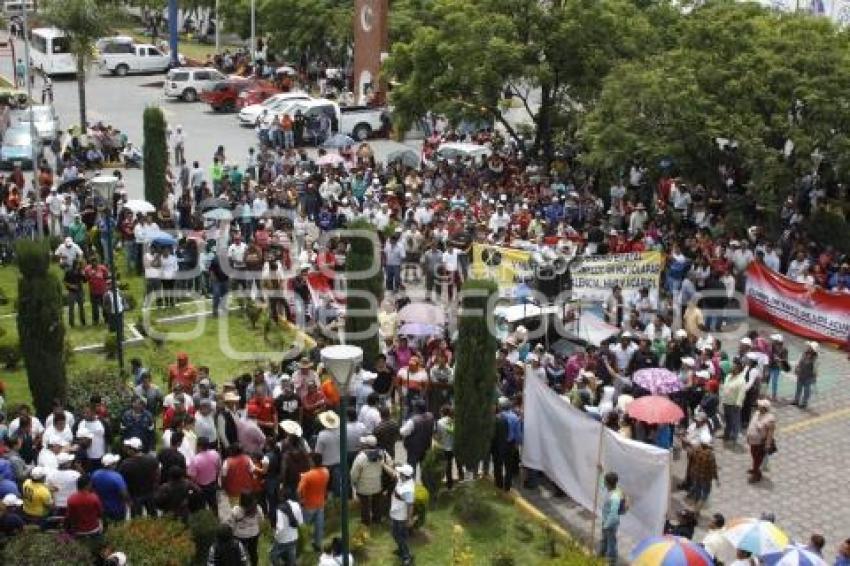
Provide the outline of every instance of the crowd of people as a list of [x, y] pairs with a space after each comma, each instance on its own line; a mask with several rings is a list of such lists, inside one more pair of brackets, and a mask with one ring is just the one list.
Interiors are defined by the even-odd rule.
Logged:
[[[85, 284], [96, 324], [108, 287], [105, 230], [112, 217], [129, 271], [145, 278], [146, 303], [174, 301], [172, 290], [212, 295], [214, 314], [223, 312], [230, 291], [246, 291], [273, 316], [319, 332], [346, 316], [342, 299], [347, 242], [333, 233], [361, 219], [373, 224], [380, 236], [386, 295], [379, 312], [381, 351], [374, 364], [357, 369], [348, 391], [341, 391], [319, 361], [326, 335], [291, 368], [281, 361], [239, 376], [219, 375], [215, 367], [196, 366], [181, 354], [162, 383], [136, 359], [132, 368], [134, 402], [120, 415], [108, 415], [97, 394], [86, 407], [61, 407], [41, 421], [24, 406], [8, 416], [0, 467], [3, 504], [0, 529], [12, 536], [28, 523], [50, 528], [60, 524], [76, 537], [97, 537], [111, 523], [142, 515], [166, 515], [185, 519], [192, 510], [209, 507], [223, 520], [220, 536], [210, 552], [210, 564], [257, 564], [257, 540], [263, 523], [273, 526], [272, 564], [295, 564], [299, 524], [309, 524], [313, 548], [322, 553], [320, 564], [338, 564], [342, 547], [336, 539], [326, 544], [324, 521], [330, 500], [355, 497], [365, 526], [389, 522], [401, 563], [412, 563], [407, 528], [413, 513], [413, 482], [425, 453], [434, 445], [445, 462], [445, 485], [490, 474], [501, 489], [539, 486], [541, 473], [521, 469], [523, 381], [540, 378], [576, 407], [630, 438], [687, 453], [688, 468], [681, 488], [688, 490], [691, 515], [669, 522], [669, 531], [689, 534], [718, 477], [715, 446], [747, 443], [752, 461], [748, 480], [759, 483], [773, 451], [780, 382], [796, 379], [795, 405], [805, 409], [818, 376], [819, 343], [811, 342], [799, 359], [791, 359], [782, 334], [749, 333], [733, 347], [716, 338], [740, 321], [731, 314], [750, 262], [760, 262], [806, 284], [846, 292], [850, 281], [847, 257], [807, 237], [804, 219], [826, 203], [827, 189], [814, 174], [801, 180], [780, 213], [781, 230], [768, 234], [765, 210], [748, 194], [734, 169], [721, 166], [716, 187], [691, 186], [665, 168], [656, 184], [638, 162], [607, 190], [568, 156], [560, 156], [548, 171], [492, 132], [481, 132], [472, 140], [488, 144], [488, 157], [444, 159], [426, 147], [420, 167], [378, 162], [369, 144], [340, 150], [339, 166], [321, 166], [303, 150], [266, 147], [235, 157], [219, 146], [208, 169], [185, 159], [192, 140], [181, 134], [162, 207], [152, 213], [134, 212], [120, 186], [108, 215], [81, 184], [59, 193], [45, 178], [49, 231], [64, 239], [54, 254], [65, 273], [70, 325], [84, 321]], [[657, 298], [646, 290], [629, 297], [616, 288], [602, 307], [604, 318], [620, 331], [610, 339], [562, 358], [518, 325], [499, 343], [490, 458], [469, 470], [455, 464], [453, 451], [454, 339], [444, 328], [425, 336], [403, 334], [397, 312], [413, 300], [451, 305], [469, 274], [475, 241], [578, 256], [661, 250], [669, 256]], [[649, 393], [631, 380], [636, 370], [664, 367], [678, 376], [681, 388], [670, 396], [686, 414], [681, 422], [653, 427], [628, 417], [629, 402]], [[615, 564], [618, 520], [625, 507], [615, 474], [606, 474], [600, 552]], [[732, 211], [742, 212], [752, 225], [739, 227], [730, 222]], [[837, 565], [850, 560], [850, 543], [843, 543]], [[428, 144], [461, 139], [449, 131]], [[347, 443], [349, 462], [340, 462], [340, 442]], [[343, 394], [350, 398], [348, 413], [339, 414]], [[347, 437], [339, 438], [340, 419], [347, 419]], [[342, 475], [350, 478], [350, 493], [342, 493]], [[61, 179], [75, 165], [65, 159]], [[163, 229], [179, 236], [161, 240]]]

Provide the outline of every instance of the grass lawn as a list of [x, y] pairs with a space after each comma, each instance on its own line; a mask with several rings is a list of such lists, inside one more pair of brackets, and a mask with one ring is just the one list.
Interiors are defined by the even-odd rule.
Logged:
[[[601, 566], [601, 562], [586, 554], [575, 542], [547, 529], [542, 522], [520, 510], [509, 496], [497, 490], [487, 481], [460, 484], [451, 492], [442, 492], [435, 507], [428, 512], [424, 527], [412, 535], [410, 543], [416, 564], [432, 566], [454, 565], [473, 566], [508, 565], [525, 566]], [[358, 504], [350, 505], [350, 525], [351, 549], [355, 556], [355, 563], [373, 566], [396, 566], [399, 562], [393, 552], [396, 548], [387, 523], [367, 528], [360, 525]], [[488, 513], [481, 522], [471, 522], [458, 517], [455, 512], [455, 506], [465, 504], [469, 497], [486, 502]], [[339, 534], [339, 507], [334, 501], [326, 509], [326, 541]], [[315, 564], [318, 558], [305, 543], [298, 563]], [[260, 542], [260, 562], [267, 565], [270, 536], [263, 535]], [[309, 541], [312, 530], [303, 529], [301, 535]]]

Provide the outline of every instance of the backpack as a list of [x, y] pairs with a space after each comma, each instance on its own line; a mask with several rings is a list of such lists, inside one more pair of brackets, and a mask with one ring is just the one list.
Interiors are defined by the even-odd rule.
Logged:
[[628, 498], [624, 492], [620, 489], [618, 489], [620, 495], [620, 499], [618, 509], [618, 515], [625, 515], [629, 511], [630, 507], [630, 503]]

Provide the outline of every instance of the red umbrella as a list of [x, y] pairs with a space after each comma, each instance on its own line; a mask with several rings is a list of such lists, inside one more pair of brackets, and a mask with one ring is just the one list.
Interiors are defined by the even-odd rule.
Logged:
[[680, 421], [684, 416], [682, 409], [677, 405], [666, 397], [653, 395], [638, 398], [629, 404], [627, 411], [628, 415], [637, 420], [643, 422], [650, 424], [674, 424]]

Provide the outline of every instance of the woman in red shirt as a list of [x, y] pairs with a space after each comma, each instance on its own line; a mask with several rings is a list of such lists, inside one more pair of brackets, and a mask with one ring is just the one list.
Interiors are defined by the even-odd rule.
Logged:
[[255, 486], [255, 480], [254, 476], [256, 468], [249, 456], [243, 453], [242, 449], [239, 443], [234, 443], [228, 449], [228, 456], [223, 465], [221, 474], [222, 482], [222, 487], [233, 505], [237, 503], [240, 497], [244, 493], [253, 493]]

